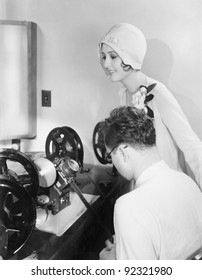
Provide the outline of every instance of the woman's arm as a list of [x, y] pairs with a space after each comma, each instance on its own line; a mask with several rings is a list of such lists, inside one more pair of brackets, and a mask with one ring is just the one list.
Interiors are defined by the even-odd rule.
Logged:
[[157, 86], [155, 96], [155, 100], [163, 122], [171, 134], [176, 143], [183, 153], [186, 161], [189, 166], [194, 174], [196, 181], [201, 189], [202, 187], [202, 143], [199, 138], [193, 130], [190, 125], [178, 102], [167, 88], [161, 84]]

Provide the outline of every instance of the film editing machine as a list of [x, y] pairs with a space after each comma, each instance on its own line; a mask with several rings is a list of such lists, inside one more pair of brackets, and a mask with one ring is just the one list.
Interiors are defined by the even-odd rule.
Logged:
[[[38, 215], [40, 214], [40, 221], [45, 226], [49, 213], [56, 215], [71, 205], [71, 189], [75, 192], [84, 204], [89, 212], [94, 216], [96, 221], [106, 234], [106, 238], [111, 238], [111, 233], [92, 206], [86, 200], [81, 191], [76, 178], [78, 173], [83, 174], [90, 170], [84, 170], [83, 164], [84, 154], [82, 141], [76, 131], [69, 127], [56, 127], [48, 134], [45, 145], [45, 155], [34, 158], [28, 153], [24, 153], [18, 150], [12, 149], [1, 149], [0, 152], [0, 255], [5, 259], [10, 259], [20, 251], [25, 245], [32, 235], [37, 226]], [[95, 127], [93, 134], [93, 148], [96, 156], [99, 162], [105, 165], [112, 162], [106, 156], [106, 151], [100, 129], [100, 122]], [[100, 194], [104, 196], [101, 190], [100, 188]]]

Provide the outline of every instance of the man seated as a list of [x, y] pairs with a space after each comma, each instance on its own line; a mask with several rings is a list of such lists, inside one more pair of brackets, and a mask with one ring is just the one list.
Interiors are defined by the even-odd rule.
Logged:
[[114, 165], [120, 174], [129, 180], [135, 179], [135, 186], [133, 190], [117, 199], [114, 210], [114, 228], [115, 230], [114, 245], [108, 239], [106, 242], [107, 246], [100, 252], [100, 259], [129, 259], [152, 260], [169, 259], [174, 260], [189, 259], [202, 247], [202, 195], [196, 183], [189, 177], [183, 173], [173, 170], [160, 158], [155, 144], [156, 140], [155, 130], [153, 120], [147, 116], [145, 111], [123, 106], [115, 109], [111, 112], [110, 117], [103, 122], [103, 131], [106, 148], [111, 156]]

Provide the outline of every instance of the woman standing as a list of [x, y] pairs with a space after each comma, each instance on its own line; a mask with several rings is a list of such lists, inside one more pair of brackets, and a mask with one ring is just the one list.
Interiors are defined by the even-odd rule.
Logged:
[[153, 118], [156, 131], [156, 141], [158, 150], [161, 158], [165, 160], [170, 167], [184, 172], [193, 178], [202, 190], [202, 143], [191, 127], [180, 106], [177, 101], [165, 85], [158, 81], [149, 77], [140, 70], [146, 53], [147, 47], [145, 36], [137, 27], [127, 23], [121, 23], [112, 27], [101, 40], [99, 44], [99, 55], [101, 64], [104, 70], [113, 82], [121, 82], [122, 86], [120, 90], [120, 101], [121, 105], [134, 106], [138, 108], [143, 109]]

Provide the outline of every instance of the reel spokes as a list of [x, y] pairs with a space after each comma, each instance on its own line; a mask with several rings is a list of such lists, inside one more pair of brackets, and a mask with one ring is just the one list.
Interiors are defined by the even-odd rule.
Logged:
[[2, 243], [0, 247], [0, 254], [4, 259], [8, 259], [18, 252], [25, 244], [27, 242], [35, 227], [36, 216], [36, 212], [34, 203], [32, 198], [26, 189], [14, 180], [3, 175], [0, 175], [0, 239]]
[[19, 184], [25, 188], [33, 198], [36, 198], [38, 192], [39, 184], [39, 180], [38, 171], [36, 167], [32, 162], [30, 158], [23, 153], [19, 151], [12, 149], [1, 149], [0, 152], [0, 175], [3, 175], [11, 179], [14, 179], [19, 182]]
[[79, 136], [75, 130], [70, 127], [66, 126], [64, 128], [69, 132], [70, 132], [74, 139], [76, 145], [77, 151], [77, 158], [73, 159], [76, 160], [81, 167], [83, 167], [84, 153], [83, 145], [81, 140]]
[[66, 126], [62, 127], [57, 127], [50, 131], [50, 132], [47, 137], [45, 146], [46, 156], [49, 160], [54, 161], [55, 158], [61, 158], [68, 157], [78, 162], [78, 163], [82, 168], [83, 164], [83, 159], [84, 155], [83, 146], [82, 142], [79, 136], [76, 132], [75, 130], [70, 127]]

